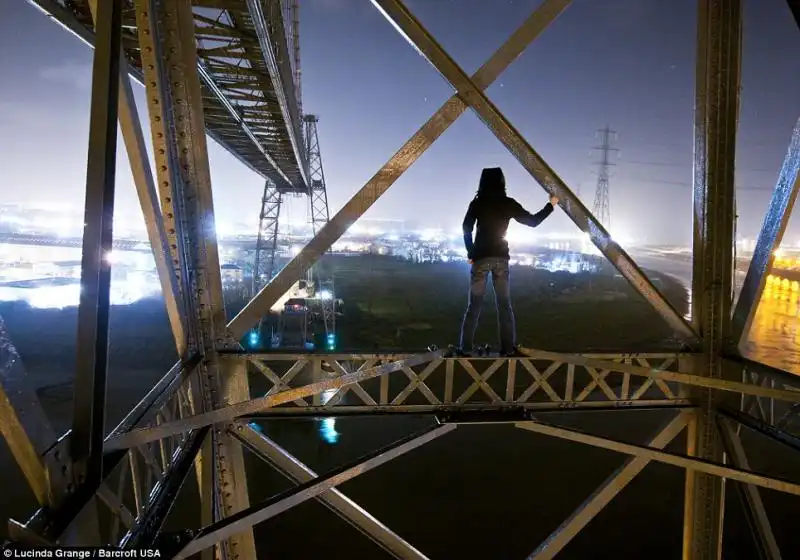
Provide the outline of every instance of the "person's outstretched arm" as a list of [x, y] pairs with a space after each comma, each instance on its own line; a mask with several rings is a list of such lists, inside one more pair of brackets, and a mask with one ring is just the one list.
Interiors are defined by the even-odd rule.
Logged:
[[476, 216], [474, 208], [474, 201], [470, 203], [462, 224], [463, 236], [468, 259], [472, 260], [473, 246], [473, 231], [476, 221]]
[[558, 202], [558, 198], [554, 197], [550, 197], [550, 201], [536, 214], [532, 214], [526, 210], [515, 200], [511, 199], [511, 217], [518, 222], [529, 227], [534, 228], [541, 224], [553, 211]]

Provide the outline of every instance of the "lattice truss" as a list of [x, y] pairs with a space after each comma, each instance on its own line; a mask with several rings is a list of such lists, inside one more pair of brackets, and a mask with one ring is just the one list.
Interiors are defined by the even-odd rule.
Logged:
[[[569, 4], [570, 0], [546, 0], [471, 78], [450, 58], [400, 0], [372, 1], [457, 91], [232, 321], [225, 324], [204, 129], [251, 165], [269, 175], [269, 154], [256, 155], [251, 136], [257, 121], [271, 121], [241, 107], [227, 110], [242, 117], [235, 126], [219, 127], [223, 112], [209, 98], [206, 71], [232, 90], [249, 91], [258, 107], [271, 107], [262, 66], [233, 63], [258, 45], [264, 61], [281, 59], [261, 40], [277, 2], [154, 0], [55, 3], [36, 0], [48, 13], [95, 44], [82, 281], [73, 429], [60, 437], [53, 433], [8, 334], [0, 327], [0, 428], [41, 507], [28, 521], [9, 523], [12, 541], [41, 544], [115, 543], [126, 549], [157, 544], [179, 559], [198, 552], [222, 558], [254, 558], [253, 526], [311, 498], [320, 500], [398, 558], [426, 558], [422, 553], [341, 493], [336, 486], [470, 422], [510, 422], [521, 429], [629, 454], [629, 459], [531, 554], [531, 558], [553, 558], [652, 460], [686, 468], [684, 558], [720, 558], [724, 481], [743, 483], [755, 540], [764, 558], [781, 558], [758, 487], [800, 495], [800, 484], [751, 471], [734, 421], [800, 451], [794, 420], [800, 401], [800, 383], [794, 375], [744, 359], [737, 351], [762, 293], [773, 250], [780, 242], [797, 192], [800, 163], [800, 122], [795, 129], [740, 297], [731, 310], [735, 135], [739, 92], [741, 0], [700, 0], [695, 125], [695, 263], [691, 325], [683, 319], [539, 155], [482, 93]], [[548, 193], [560, 197], [563, 210], [686, 343], [685, 351], [674, 355], [586, 355], [524, 350], [525, 357], [506, 359], [444, 359], [438, 349], [415, 355], [263, 355], [243, 353], [236, 342], [467, 108], [472, 108]], [[110, 434], [104, 432], [110, 265], [102, 256], [111, 248], [117, 120], [122, 131], [146, 222], [180, 360]], [[253, 419], [309, 415], [407, 414], [423, 412], [438, 419], [432, 428], [410, 436], [329, 473], [317, 474], [252, 426]], [[646, 442], [625, 442], [547, 423], [548, 410], [674, 408], [672, 419]], [[242, 445], [298, 483], [297, 487], [253, 506], [249, 500]], [[201, 502], [201, 528], [166, 537], [161, 532], [177, 493], [194, 468]], [[146, 88], [156, 170], [151, 174], [128, 76], [137, 70]], [[663, 450], [686, 427], [686, 454]], [[113, 513], [111, 523], [97, 523], [100, 506]], [[200, 5], [226, 11], [225, 15], [201, 15]], [[227, 37], [225, 45], [209, 46], [210, 37]], [[209, 62], [218, 55], [230, 62]], [[258, 143], [267, 152], [275, 146]]]
[[[284, 22], [284, 15], [292, 12], [278, 2], [255, 0], [195, 0], [193, 16], [197, 45], [197, 65], [201, 80], [202, 101], [206, 133], [249, 167], [288, 191], [306, 193], [308, 188], [299, 101], [299, 87], [294, 66], [294, 53], [289, 51], [300, 45], [286, 40], [294, 35], [285, 25], [291, 26], [292, 20]], [[31, 0], [89, 43], [95, 41], [91, 5], [97, 0]], [[143, 74], [134, 0], [124, 0], [122, 43], [129, 71], [141, 80]]]

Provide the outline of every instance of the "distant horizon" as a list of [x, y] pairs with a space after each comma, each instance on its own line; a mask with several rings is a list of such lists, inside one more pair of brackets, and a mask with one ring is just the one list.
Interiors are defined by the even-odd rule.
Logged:
[[[591, 210], [594, 199], [597, 130], [607, 125], [616, 131], [615, 147], [619, 149], [610, 180], [611, 231], [620, 237], [640, 239], [649, 244], [685, 245], [691, 241], [692, 159], [696, 2], [688, 0], [666, 3], [655, 0], [607, 0], [602, 3], [574, 2], [486, 92], [489, 96]], [[319, 136], [332, 216], [452, 94], [452, 88], [401, 38], [372, 6], [343, 1], [309, 0], [300, 3], [303, 108], [319, 117]], [[29, 202], [42, 199], [82, 209], [85, 185], [92, 50], [24, 2], [1, 2], [0, 7], [0, 51], [12, 52], [24, 45], [25, 57], [7, 56], [0, 59], [0, 127], [11, 142], [0, 156], [0, 184], [21, 186], [5, 189], [0, 202]], [[756, 238], [800, 109], [800, 58], [800, 33], [784, 1], [745, 0], [741, 110], [737, 144], [738, 234], [742, 239]], [[467, 111], [364, 217], [368, 218], [411, 217], [430, 228], [457, 229], [474, 191], [481, 168], [500, 165], [506, 172], [510, 195], [532, 210], [546, 201], [546, 194], [471, 111]], [[468, 73], [482, 64], [524, 20], [538, 2], [489, 3], [478, 0], [462, 0], [456, 13], [452, 3], [412, 3], [412, 10]], [[264, 181], [211, 140], [208, 145], [216, 214], [220, 222], [240, 222], [256, 232]], [[117, 215], [143, 222], [121, 139], [118, 160]], [[540, 227], [542, 232], [577, 231], [563, 212], [557, 212]], [[289, 199], [284, 207], [290, 223], [305, 222], [308, 200]], [[150, 134], [143, 87], [133, 87], [148, 147]], [[787, 230], [787, 239], [800, 237], [796, 219]]]
[[[389, 230], [374, 234], [351, 232], [358, 224], [381, 223], [397, 223], [404, 234], [421, 234], [426, 231], [436, 231], [443, 232], [447, 238], [460, 238], [460, 227], [447, 229], [400, 218], [382, 217], [372, 217], [359, 220], [342, 237], [355, 237], [374, 238], [388, 234]], [[76, 207], [70, 208], [60, 208], [56, 205], [44, 202], [41, 207], [35, 203], [8, 203], [0, 202], [0, 211], [13, 206], [25, 210], [33, 210], [51, 213], [66, 213], [74, 216], [75, 221], [71, 226], [80, 230], [80, 215], [84, 210]], [[523, 232], [526, 237], [550, 239], [572, 239], [580, 232], [560, 230], [544, 232], [538, 229], [531, 230], [512, 222], [509, 231]], [[248, 232], [246, 222], [242, 222], [225, 224], [227, 228], [225, 232], [216, 231], [220, 239], [233, 236], [246, 239], [257, 239], [257, 231]], [[691, 243], [685, 244], [653, 241], [641, 243], [626, 239], [622, 246], [646, 248], [647, 247], [665, 247], [691, 249]], [[126, 232], [146, 233], [144, 223], [136, 221], [122, 225], [114, 222], [118, 232], [121, 229]], [[785, 237], [781, 249], [792, 251], [800, 249], [800, 239], [793, 241]], [[282, 227], [294, 232], [310, 229], [311, 223], [294, 223]], [[736, 239], [737, 244], [753, 245], [757, 239], [737, 234]], [[130, 241], [150, 242], [146, 237], [118, 237], [115, 233], [115, 238]], [[72, 235], [58, 235], [57, 237], [68, 239], [77, 239], [81, 237], [77, 231]], [[243, 230], [232, 231], [234, 226], [240, 226]], [[743, 247], [744, 252], [750, 252], [747, 247]]]

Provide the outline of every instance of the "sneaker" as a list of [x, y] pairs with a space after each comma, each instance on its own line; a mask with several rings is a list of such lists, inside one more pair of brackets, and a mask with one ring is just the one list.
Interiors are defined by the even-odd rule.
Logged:
[[461, 347], [457, 347], [452, 345], [450, 345], [444, 355], [445, 358], [462, 357], [470, 357], [472, 354], [469, 352], [465, 352]]
[[520, 350], [516, 347], [512, 349], [507, 351], [503, 351], [501, 352], [501, 356], [508, 358], [513, 358], [526, 357], [526, 355], [519, 351]]

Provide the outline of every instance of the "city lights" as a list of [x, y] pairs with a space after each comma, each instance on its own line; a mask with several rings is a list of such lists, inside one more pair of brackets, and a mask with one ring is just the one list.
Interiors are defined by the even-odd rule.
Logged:
[[[9, 239], [6, 243], [0, 240], [0, 301], [25, 301], [36, 307], [64, 308], [78, 305], [81, 252], [81, 223], [79, 213], [67, 210], [38, 211], [27, 208], [3, 207], [0, 211], [0, 221]], [[415, 229], [398, 220], [362, 220], [349, 228], [345, 236], [331, 247], [331, 252], [343, 255], [373, 254], [420, 263], [440, 263], [452, 265], [468, 260], [461, 229], [429, 227]], [[599, 253], [585, 233], [578, 231], [566, 233], [535, 230], [511, 222], [507, 235], [514, 265], [575, 273], [593, 268], [581, 255], [594, 255]], [[143, 229], [121, 217], [115, 224], [119, 230], [135, 232], [128, 238], [115, 235], [115, 248], [103, 257], [113, 268], [111, 299], [113, 305], [126, 305], [147, 297], [159, 297], [161, 289]], [[219, 247], [223, 283], [228, 287], [246, 282], [252, 263], [249, 259], [256, 240], [247, 224], [220, 222], [215, 231], [224, 240]], [[282, 260], [297, 256], [313, 234], [312, 229], [304, 225], [293, 229], [291, 237], [279, 236], [277, 254]], [[312, 298], [331, 300], [335, 295], [328, 290], [322, 290]], [[615, 239], [625, 246], [628, 240], [626, 233], [614, 230]], [[334, 349], [337, 343], [326, 340], [325, 348]], [[794, 260], [781, 264], [794, 266]], [[65, 278], [73, 282], [59, 284]]]

